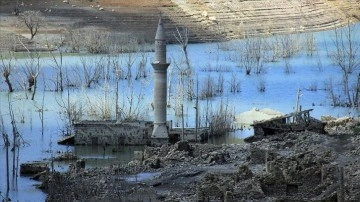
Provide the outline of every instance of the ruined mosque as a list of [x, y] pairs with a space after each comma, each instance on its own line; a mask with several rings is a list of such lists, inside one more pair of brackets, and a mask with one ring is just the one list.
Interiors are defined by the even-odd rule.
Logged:
[[59, 144], [94, 145], [150, 145], [157, 146], [181, 140], [196, 141], [203, 141], [209, 138], [209, 128], [172, 128], [171, 121], [168, 121], [166, 116], [167, 112], [167, 69], [170, 64], [166, 60], [166, 37], [163, 19], [160, 17], [155, 37], [155, 58], [152, 64], [154, 72], [154, 92], [153, 96], [154, 112], [154, 121], [125, 121], [119, 122], [115, 120], [111, 121], [91, 121], [85, 120], [77, 122], [73, 124], [75, 135], [65, 137], [64, 139], [58, 141]]

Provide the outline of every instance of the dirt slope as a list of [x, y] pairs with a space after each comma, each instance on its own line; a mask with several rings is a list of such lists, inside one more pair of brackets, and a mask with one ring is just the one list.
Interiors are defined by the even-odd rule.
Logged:
[[321, 0], [310, 1], [306, 0], [298, 0], [288, 1], [280, 0], [236, 1], [214, 0], [210, 1], [194, 0], [185, 1], [181, 0], [55, 0], [28, 0], [24, 1], [6, 0], [0, 0], [0, 49], [4, 50], [12, 46], [11, 37], [17, 34], [29, 39], [28, 31], [16, 16], [12, 14], [17, 3], [20, 11], [33, 10], [40, 10], [44, 20], [35, 39], [41, 43], [45, 37], [58, 40], [59, 34], [63, 34], [69, 29], [98, 29], [122, 35], [132, 35], [147, 41], [152, 41], [160, 13], [162, 13], [165, 20], [168, 35], [172, 36], [176, 27], [187, 27], [190, 32], [190, 42], [201, 42], [241, 38], [250, 29], [254, 34], [263, 35], [281, 33], [325, 30], [344, 25], [349, 17], [353, 20], [359, 19], [360, 11], [360, 0], [335, 1]]

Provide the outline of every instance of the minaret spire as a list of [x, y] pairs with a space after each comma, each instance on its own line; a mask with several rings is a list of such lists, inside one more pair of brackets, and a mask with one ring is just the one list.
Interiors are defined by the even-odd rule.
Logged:
[[155, 38], [155, 59], [154, 63], [158, 62], [162, 64], [165, 64], [166, 62], [166, 36], [163, 23], [162, 17], [160, 16], [156, 33]]
[[167, 69], [170, 64], [166, 62], [166, 37], [163, 20], [161, 16], [160, 17], [155, 37], [155, 58], [152, 64], [154, 71], [154, 96], [153, 100], [154, 110], [154, 127], [151, 138], [153, 145], [167, 144], [169, 139], [168, 134], [168, 130], [166, 122], [167, 122], [166, 117], [166, 111], [167, 89]]

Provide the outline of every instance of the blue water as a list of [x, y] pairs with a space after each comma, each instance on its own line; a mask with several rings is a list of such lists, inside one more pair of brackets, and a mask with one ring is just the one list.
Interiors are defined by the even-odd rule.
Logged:
[[[341, 82], [342, 78], [339, 68], [332, 64], [327, 55], [327, 50], [331, 50], [332, 31], [315, 33], [316, 49], [313, 56], [308, 56], [305, 50], [300, 51], [287, 60], [291, 66], [289, 73], [285, 73], [285, 62], [282, 58], [275, 62], [263, 62], [263, 73], [246, 75], [239, 61], [239, 49], [244, 43], [241, 39], [222, 43], [196, 44], [189, 44], [188, 50], [194, 83], [194, 94], [196, 94], [196, 80], [199, 84], [199, 93], [206, 88], [207, 79], [211, 78], [213, 84], [216, 85], [220, 74], [224, 80], [224, 89], [223, 93], [209, 99], [199, 100], [201, 125], [205, 125], [205, 116], [207, 112], [219, 110], [221, 102], [235, 115], [254, 108], [270, 108], [285, 113], [292, 112], [296, 103], [297, 91], [301, 89], [300, 104], [304, 109], [313, 108], [312, 116], [319, 118], [323, 115], [331, 115], [336, 117], [347, 116], [358, 116], [359, 112], [355, 109], [339, 107], [332, 107], [328, 91], [325, 91], [327, 81], [332, 78], [335, 92], [341, 96], [342, 90]], [[29, 100], [30, 93], [22, 90], [23, 83], [26, 79], [24, 69], [28, 61], [24, 59], [20, 59], [15, 62], [16, 66], [12, 78], [16, 92], [10, 95], [16, 123], [23, 140], [23, 145], [20, 149], [19, 163], [48, 159], [61, 153], [71, 151], [86, 160], [87, 167], [126, 163], [132, 159], [134, 150], [142, 150], [142, 147], [125, 147], [114, 153], [110, 146], [104, 151], [102, 147], [81, 146], [71, 147], [57, 145], [57, 141], [64, 133], [64, 128], [66, 121], [63, 107], [68, 101], [81, 112], [81, 119], [101, 119], [103, 111], [109, 110], [110, 118], [115, 118], [115, 93], [116, 85], [113, 65], [109, 69], [109, 80], [105, 82], [104, 76], [100, 77], [98, 83], [93, 83], [90, 88], [83, 87], [85, 79], [81, 61], [86, 60], [86, 67], [99, 62], [106, 67], [107, 62], [106, 55], [100, 56], [67, 56], [63, 58], [65, 71], [68, 83], [77, 87], [66, 88], [63, 93], [52, 92], [55, 88], [54, 81], [56, 77], [51, 58], [41, 58], [41, 70], [38, 81], [38, 90], [34, 101]], [[147, 77], [135, 80], [138, 65], [141, 59], [141, 54], [131, 54], [135, 64], [131, 67], [133, 77], [118, 81], [120, 107], [124, 109], [121, 114], [133, 113], [146, 120], [152, 120], [151, 102], [153, 94], [153, 86], [151, 61], [155, 53], [148, 53], [147, 57], [146, 70]], [[193, 127], [195, 123], [195, 100], [176, 100], [181, 93], [178, 87], [179, 77], [176, 69], [185, 67], [180, 48], [175, 45], [168, 45], [168, 57], [171, 64], [168, 71], [168, 77], [172, 85], [170, 100], [170, 107], [167, 111], [167, 120], [173, 120], [174, 125], [181, 125], [181, 118], [175, 116], [175, 108], [180, 101], [184, 104], [185, 126]], [[38, 182], [19, 176], [17, 186], [11, 184], [10, 198], [14, 201], [44, 201], [46, 195], [34, 187]], [[12, 137], [6, 84], [2, 80], [0, 87], [0, 113], [4, 121], [3, 129]], [[3, 197], [6, 185], [5, 150], [2, 139], [0, 145], [0, 201]], [[232, 133], [213, 143], [242, 143], [242, 139], [252, 134], [251, 130], [246, 129]], [[240, 82], [241, 93], [232, 93], [229, 89], [229, 84], [233, 76]], [[129, 57], [128, 53], [114, 57], [119, 63], [126, 74], [126, 62]], [[44, 105], [44, 130], [42, 135], [39, 114], [42, 105]], [[60, 170], [67, 170], [67, 164], [56, 164], [55, 169]], [[259, 92], [258, 87], [263, 83], [266, 87], [265, 92]], [[308, 90], [314, 86], [318, 87], [316, 91]], [[353, 75], [357, 75], [359, 70], [355, 71]], [[357, 37], [356, 45], [360, 43]], [[9, 152], [11, 158], [13, 152]], [[183, 83], [188, 84], [189, 80]], [[128, 109], [132, 105], [131, 111]], [[355, 25], [359, 28], [360, 24]]]

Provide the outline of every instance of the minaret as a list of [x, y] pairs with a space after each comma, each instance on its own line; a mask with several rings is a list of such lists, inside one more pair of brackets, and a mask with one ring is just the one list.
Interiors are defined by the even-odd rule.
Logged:
[[153, 145], [163, 144], [167, 144], [169, 140], [167, 127], [166, 122], [166, 117], [167, 85], [167, 69], [170, 64], [166, 62], [166, 37], [164, 29], [163, 24], [162, 18], [160, 17], [156, 33], [155, 40], [155, 59], [152, 64], [154, 71], [154, 96], [153, 100], [154, 110], [154, 127], [151, 138]]

